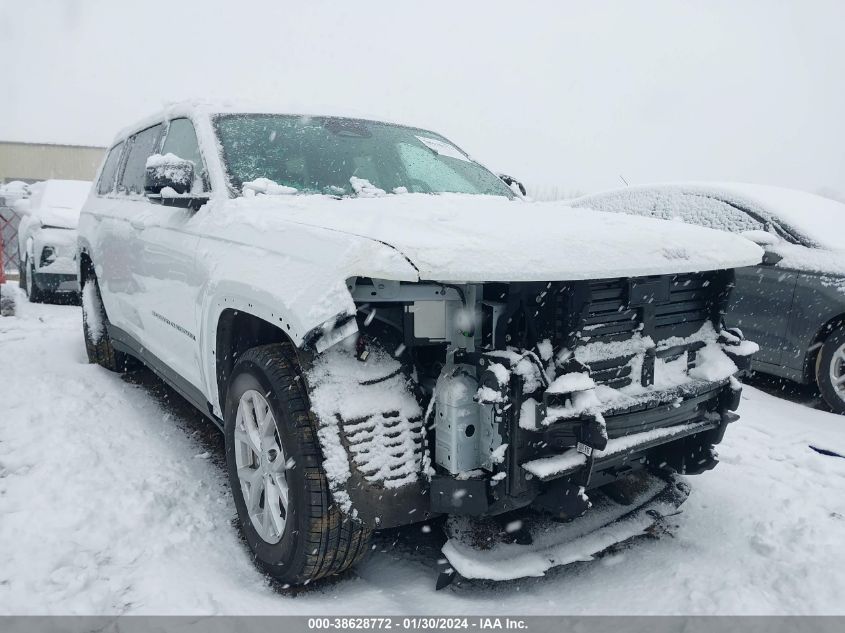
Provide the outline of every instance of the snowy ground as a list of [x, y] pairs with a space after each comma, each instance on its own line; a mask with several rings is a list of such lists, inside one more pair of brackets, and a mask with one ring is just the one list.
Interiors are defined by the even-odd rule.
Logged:
[[78, 306], [22, 305], [21, 315], [0, 320], [0, 614], [211, 613], [309, 613], [620, 614], [845, 614], [845, 459], [820, 455], [809, 444], [845, 454], [845, 419], [747, 387], [738, 423], [730, 429], [720, 451], [723, 463], [712, 472], [689, 479], [694, 489], [670, 533], [658, 539], [642, 537], [599, 559], [555, 570], [545, 577], [496, 584], [464, 581], [436, 594], [433, 589], [440, 538], [437, 528], [426, 534], [417, 526], [380, 534], [370, 557], [347, 577], [290, 594], [257, 572], [232, 523], [234, 508], [225, 480], [221, 440], [206, 421], [143, 369], [124, 379], [86, 362]]

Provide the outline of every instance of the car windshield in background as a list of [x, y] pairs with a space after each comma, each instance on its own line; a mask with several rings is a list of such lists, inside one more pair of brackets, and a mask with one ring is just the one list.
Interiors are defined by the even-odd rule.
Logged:
[[428, 131], [364, 120], [324, 117], [308, 117], [288, 115], [218, 115], [214, 121], [231, 185], [238, 191], [243, 191], [245, 183], [262, 183], [260, 190], [294, 193], [287, 186], [301, 193], [319, 193], [333, 195], [350, 195], [381, 191], [394, 192], [489, 194], [513, 197], [511, 190], [495, 175], [473, 161], [443, 137]]

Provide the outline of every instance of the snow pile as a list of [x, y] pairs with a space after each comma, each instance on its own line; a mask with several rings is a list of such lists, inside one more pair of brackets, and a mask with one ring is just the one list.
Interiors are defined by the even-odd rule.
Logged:
[[365, 198], [379, 197], [386, 195], [386, 191], [372, 184], [369, 180], [352, 176], [349, 180], [354, 192], [360, 197]]
[[20, 313], [23, 302], [26, 301], [26, 297], [22, 290], [8, 283], [0, 284], [0, 316], [5, 317], [10, 317]]
[[422, 411], [412, 392], [409, 382], [401, 371], [401, 364], [380, 348], [372, 347], [365, 363], [359, 361], [353, 352], [340, 344], [318, 356], [313, 367], [306, 374], [311, 391], [311, 403], [320, 425], [318, 434], [327, 463], [326, 469], [333, 493], [345, 510], [349, 511], [352, 502], [344, 491], [354, 467], [368, 483], [395, 488], [417, 481], [424, 468], [423, 424]]
[[523, 382], [523, 391], [527, 394], [533, 393], [548, 383], [549, 374], [553, 375], [553, 369], [544, 369], [538, 357], [529, 350], [518, 350], [513, 347], [506, 350], [493, 350], [485, 353], [486, 357], [501, 358], [508, 362], [511, 369], [507, 371], [519, 376]]
[[242, 189], [243, 195], [248, 198], [253, 197], [259, 194], [269, 196], [294, 195], [299, 191], [293, 187], [281, 185], [270, 179], [262, 177], [242, 183]]
[[561, 375], [552, 382], [546, 391], [551, 394], [562, 393], [569, 393], [583, 391], [596, 388], [595, 382], [591, 379], [587, 373], [581, 372], [569, 372]]

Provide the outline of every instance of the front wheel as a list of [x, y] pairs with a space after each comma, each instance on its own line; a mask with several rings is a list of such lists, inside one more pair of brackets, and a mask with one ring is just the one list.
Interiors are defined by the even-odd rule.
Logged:
[[84, 278], [81, 295], [83, 331], [86, 350], [89, 363], [98, 364], [111, 371], [122, 372], [129, 368], [131, 358], [126, 354], [115, 349], [108, 332], [108, 326], [109, 322], [96, 277], [92, 273]]
[[835, 413], [845, 414], [845, 325], [832, 332], [825, 341], [819, 352], [816, 363], [816, 378], [819, 389], [825, 401]]
[[370, 531], [362, 522], [344, 515], [332, 499], [308, 399], [295, 354], [289, 346], [274, 344], [250, 349], [239, 358], [229, 384], [225, 412], [225, 436], [227, 468], [242, 531], [261, 569], [283, 582], [299, 584], [344, 572], [366, 553]]

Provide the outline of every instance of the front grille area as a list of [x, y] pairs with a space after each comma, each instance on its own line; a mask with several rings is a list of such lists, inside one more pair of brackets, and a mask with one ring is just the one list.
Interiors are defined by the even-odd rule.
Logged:
[[596, 384], [603, 385], [617, 389], [630, 385], [635, 377], [638, 381], [640, 376], [632, 377], [632, 367], [628, 363], [634, 357], [630, 356], [625, 356], [602, 361], [595, 361], [590, 363], [590, 376]]
[[[602, 341], [607, 342], [627, 339], [638, 331], [651, 336], [657, 341], [674, 336], [688, 336], [698, 330], [711, 316], [713, 307], [713, 273], [689, 273], [662, 277], [639, 278], [622, 278], [589, 282], [590, 296], [579, 338], [584, 342]], [[657, 297], [638, 306], [632, 306], [629, 295], [632, 283], [644, 285], [662, 282], [668, 284], [668, 298]]]
[[[588, 300], [583, 312], [583, 318], [575, 343], [581, 345], [597, 342], [612, 342], [626, 340], [638, 332], [658, 342], [673, 337], [687, 337], [699, 330], [714, 314], [716, 298], [715, 272], [639, 278], [621, 278], [589, 282]], [[591, 376], [596, 383], [614, 388], [625, 387], [640, 377], [631, 376], [630, 355], [590, 363]]]
[[589, 303], [581, 330], [582, 339], [597, 340], [619, 340], [629, 338], [632, 334], [640, 329], [642, 322], [641, 310], [628, 307], [627, 294], [627, 279], [614, 279], [589, 282], [590, 296]]

